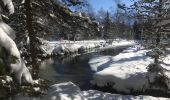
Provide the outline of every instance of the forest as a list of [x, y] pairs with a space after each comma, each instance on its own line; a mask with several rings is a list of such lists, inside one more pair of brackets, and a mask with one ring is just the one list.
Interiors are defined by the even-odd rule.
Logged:
[[0, 100], [170, 100], [170, 44], [170, 0], [88, 0], [0, 0]]

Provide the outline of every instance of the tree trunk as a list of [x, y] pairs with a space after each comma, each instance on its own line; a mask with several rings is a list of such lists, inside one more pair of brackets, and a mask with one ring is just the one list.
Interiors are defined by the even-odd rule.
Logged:
[[32, 3], [31, 5], [31, 0], [26, 0], [25, 3], [25, 7], [26, 21], [26, 25], [27, 23], [26, 27], [28, 31], [28, 35], [30, 39], [29, 48], [29, 52], [31, 53], [30, 57], [31, 55], [32, 63], [31, 61], [32, 65], [33, 70], [32, 68], [32, 74], [34, 79], [37, 78], [38, 78], [39, 65], [38, 64], [37, 57], [36, 53], [37, 55], [36, 50], [36, 34], [33, 29], [33, 23], [32, 25], [33, 19], [32, 9], [31, 7]]

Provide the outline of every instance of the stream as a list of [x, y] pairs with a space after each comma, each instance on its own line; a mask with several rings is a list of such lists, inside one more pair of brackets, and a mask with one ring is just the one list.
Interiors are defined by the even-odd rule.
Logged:
[[[50, 58], [45, 60], [41, 62], [39, 73], [40, 77], [41, 78], [47, 81], [48, 81], [48, 86], [50, 86], [54, 84], [62, 83], [71, 81], [72, 82], [78, 86], [79, 86], [82, 91], [87, 90], [99, 90], [104, 91], [98, 87], [93, 86], [90, 82], [93, 78], [93, 76], [94, 72], [91, 69], [89, 64], [88, 63], [91, 58], [98, 56], [114, 56], [118, 54], [128, 47], [130, 46], [125, 46], [123, 47], [116, 48], [98, 49], [94, 49], [85, 54], [69, 55], [71, 56], [64, 57], [60, 57]], [[26, 96], [26, 95], [21, 94], [14, 96], [16, 97], [12, 100], [36, 100], [35, 98], [41, 99], [39, 98], [41, 97]]]
[[88, 90], [93, 88], [93, 87], [90, 83], [90, 82], [92, 79], [93, 73], [94, 73], [91, 69], [89, 64], [88, 63], [91, 58], [98, 56], [114, 56], [118, 54], [127, 47], [126, 45], [126, 47], [116, 48], [110, 48], [101, 50], [96, 48], [94, 52], [78, 55], [72, 55], [68, 57], [59, 57], [47, 59], [42, 62], [40, 68], [40, 76], [41, 78], [46, 80], [49, 81], [49, 85], [60, 83], [67, 82], [71, 81], [72, 82], [79, 86], [81, 89], [82, 90]]

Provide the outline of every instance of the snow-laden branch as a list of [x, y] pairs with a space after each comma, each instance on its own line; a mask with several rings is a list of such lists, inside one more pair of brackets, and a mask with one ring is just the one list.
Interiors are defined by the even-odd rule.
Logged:
[[1, 0], [3, 4], [3, 6], [7, 7], [7, 8], [9, 12], [9, 14], [13, 14], [14, 12], [14, 6], [12, 2], [12, 0]]
[[[24, 61], [21, 59], [19, 50], [18, 49], [14, 41], [12, 40], [15, 39], [15, 34], [14, 30], [11, 29], [10, 26], [9, 26], [6, 24], [2, 22], [0, 22], [0, 46], [5, 48], [5, 49], [8, 53], [10, 56], [11, 57], [7, 58], [10, 64], [9, 65], [9, 66], [11, 70], [11, 72], [13, 72], [14, 73], [17, 80], [21, 85], [22, 80], [21, 82], [21, 79], [23, 77], [27, 83], [32, 83], [33, 81], [31, 75], [29, 71], [25, 65]], [[15, 60], [14, 62], [12, 61]], [[7, 67], [6, 65], [5, 67]]]
[[[20, 53], [14, 41], [15, 37], [16, 37], [15, 32], [11, 27], [4, 23], [5, 22], [0, 21], [0, 47], [4, 48], [5, 50], [6, 52], [7, 50], [6, 58], [2, 58], [8, 62], [5, 62], [7, 66], [4, 67], [8, 67], [9, 65], [11, 72], [13, 72], [15, 76], [15, 77], [20, 85], [22, 82], [22, 78], [28, 83], [33, 83], [32, 77], [29, 71], [25, 65], [25, 64], [20, 55]], [[9, 14], [13, 14], [14, 12], [14, 6], [12, 2], [12, 0], [0, 0], [1, 5], [4, 10], [4, 7], [8, 7], [7, 8], [9, 12]]]

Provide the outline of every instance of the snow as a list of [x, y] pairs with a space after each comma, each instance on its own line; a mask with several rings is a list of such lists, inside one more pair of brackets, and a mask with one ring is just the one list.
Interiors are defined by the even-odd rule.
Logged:
[[83, 95], [89, 100], [170, 100], [169, 98], [154, 97], [150, 96], [145, 96], [141, 95], [137, 96], [127, 95], [116, 94], [106, 93], [100, 91], [94, 90], [90, 90], [86, 91], [83, 91]]
[[71, 82], [66, 82], [68, 83], [63, 83], [52, 85], [49, 90], [47, 96], [42, 100], [87, 100], [81, 93], [81, 92], [80, 88]]
[[[9, 54], [11, 56], [5, 59], [8, 59], [9, 64], [11, 71], [12, 72], [14, 73], [17, 80], [21, 85], [21, 79], [23, 75], [23, 78], [27, 81], [25, 82], [31, 83], [33, 82], [32, 77], [24, 62], [20, 56], [20, 53], [14, 41], [15, 37], [16, 37], [15, 32], [12, 28], [5, 23], [1, 21], [0, 22], [0, 47], [6, 48], [5, 49]], [[9, 14], [13, 14], [14, 12], [14, 7], [12, 1], [13, 0], [2, 0], [3, 6], [8, 8]], [[5, 67], [7, 67], [6, 65]]]
[[117, 39], [113, 41], [112, 44], [114, 46], [123, 46], [135, 44], [135, 42], [131, 40], [119, 40]]
[[32, 85], [33, 81], [32, 77], [28, 69], [25, 65], [24, 61], [20, 58], [19, 58], [17, 62], [13, 64], [14, 63], [10, 64], [11, 70], [15, 75], [16, 78], [20, 85], [23, 81], [22, 80], [22, 76], [24, 80], [26, 83], [31, 83]]
[[60, 41], [49, 41], [45, 43], [40, 47], [43, 52], [48, 55], [54, 54], [55, 55], [64, 55], [66, 53], [74, 53], [80, 50], [87, 50], [93, 48], [100, 47], [100, 49], [112, 48], [115, 47], [113, 48], [124, 46], [131, 46], [135, 44], [135, 42], [134, 41], [122, 40], [117, 40], [113, 41], [112, 45], [107, 45], [107, 47], [105, 47], [106, 45], [106, 41], [104, 40], [90, 40], [78, 41], [74, 41], [62, 40]]
[[[146, 72], [146, 68], [142, 66], [147, 66], [152, 60], [145, 55], [147, 51], [148, 50], [141, 50], [137, 51], [137, 48], [129, 47], [129, 48], [125, 50], [121, 53], [113, 57], [114, 56], [101, 56], [95, 57], [91, 59], [90, 59], [89, 63], [93, 71], [100, 71], [111, 66], [117, 66], [112, 68], [119, 69], [124, 68], [128, 68], [124, 70], [129, 70], [126, 72], [134, 72], [132, 71], [137, 72], [135, 71], [142, 72]], [[141, 67], [137, 66], [140, 64], [141, 64]], [[145, 61], [147, 62], [142, 62]]]
[[103, 40], [94, 40], [78, 41], [74, 41], [62, 40], [60, 41], [49, 41], [45, 43], [41, 46], [41, 50], [44, 52], [48, 55], [54, 54], [55, 55], [64, 55], [66, 53], [74, 53], [79, 51], [77, 50], [84, 48], [84, 49], [88, 49], [92, 48], [99, 47], [103, 46], [106, 42]]
[[111, 48], [114, 49], [115, 47], [115, 49], [119, 48], [128, 47], [136, 45], [135, 41], [131, 40], [118, 39], [114, 39], [116, 40], [113, 40], [111, 44], [105, 44], [105, 46], [99, 49], [103, 49], [103, 50]]
[[[142, 48], [136, 47], [131, 47], [129, 48], [116, 56], [101, 56], [90, 59], [89, 63], [91, 67], [92, 70], [96, 72], [95, 73], [93, 76], [94, 80], [90, 83], [98, 85], [99, 87], [103, 87], [108, 85], [112, 87], [114, 89], [119, 92], [129, 93], [132, 91], [130, 90], [137, 91], [145, 91], [146, 88], [149, 88], [148, 78], [150, 82], [154, 80], [155, 74], [153, 73], [148, 73], [146, 68], [149, 64], [153, 62], [153, 60], [147, 56], [146, 55], [147, 52], [151, 50], [146, 50]], [[164, 59], [167, 64], [169, 61], [170, 56]], [[166, 74], [169, 78], [170, 76], [170, 74], [167, 70]], [[163, 67], [168, 68], [170, 68], [164, 64]]]
[[71, 82], [67, 82], [65, 83], [55, 84], [51, 86], [49, 90], [47, 95], [43, 98], [40, 99], [43, 100], [170, 100], [170, 99], [166, 98], [158, 97], [147, 96], [141, 95], [137, 96], [127, 95], [116, 94], [106, 93], [95, 90], [93, 90], [81, 91], [80, 88], [73, 83]]
[[14, 12], [14, 6], [12, 2], [12, 0], [2, 0], [3, 4], [3, 6], [7, 7], [7, 8], [9, 12], [9, 14], [13, 14]]
[[[4, 47], [6, 49], [6, 51], [7, 49], [10, 54], [11, 55], [18, 58], [20, 57], [20, 54], [15, 43], [15, 42], [11, 39], [15, 37], [15, 33], [8, 25], [2, 22], [0, 22], [0, 37], [1, 35], [0, 40], [0, 46]], [[14, 35], [12, 35], [13, 33]]]
[[5, 23], [1, 21], [0, 24], [0, 29], [1, 29], [10, 37], [14, 40], [16, 37], [15, 32], [10, 26]]
[[[29, 71], [25, 65], [25, 64], [21, 57], [20, 58], [20, 53], [13, 39], [15, 38], [15, 32], [6, 24], [2, 22], [0, 22], [0, 47], [4, 47], [7, 52], [8, 52], [10, 56], [11, 57], [5, 59], [8, 59], [9, 64], [11, 71], [12, 72], [14, 73], [17, 80], [20, 84], [22, 83], [21, 81], [22, 75], [23, 77], [26, 81], [26, 82], [31, 83], [33, 82], [31, 75]], [[6, 65], [5, 67], [7, 67]]]

